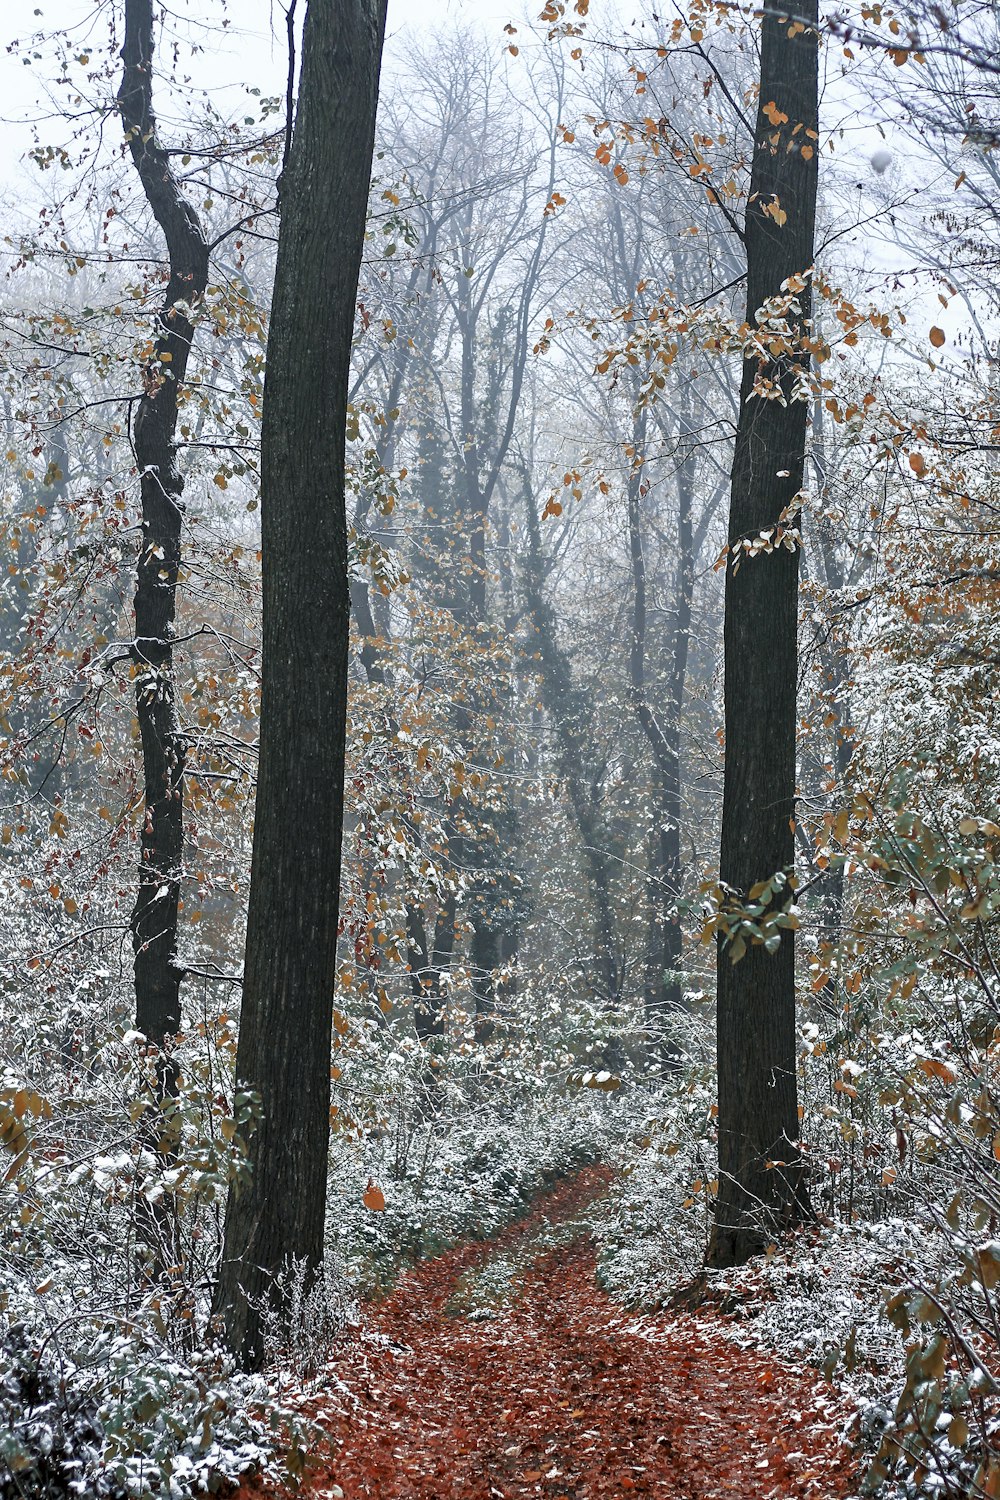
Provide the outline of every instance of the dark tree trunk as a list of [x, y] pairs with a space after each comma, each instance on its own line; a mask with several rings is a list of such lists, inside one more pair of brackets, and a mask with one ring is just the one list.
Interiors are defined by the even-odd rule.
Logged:
[[158, 320], [153, 355], [143, 371], [144, 391], [135, 408], [132, 436], [141, 489], [141, 548], [137, 566], [134, 647], [136, 706], [142, 746], [145, 795], [138, 891], [131, 924], [135, 957], [136, 1025], [157, 1048], [180, 1027], [180, 970], [176, 952], [182, 853], [186, 745], [177, 716], [172, 654], [183, 509], [183, 480], [178, 470], [175, 443], [179, 388], [183, 382], [194, 333], [193, 318], [207, 285], [209, 252], [196, 212], [181, 194], [168, 154], [158, 142], [152, 104], [153, 0], [126, 0], [123, 80], [117, 98], [132, 159], [151, 210], [167, 242], [169, 278]]
[[407, 902], [405, 907], [408, 951], [408, 964], [413, 1002], [413, 1014], [414, 1028], [420, 1041], [425, 1043], [444, 1034], [444, 998], [439, 971], [432, 967], [425, 924], [416, 903]]
[[475, 1003], [475, 1020], [474, 1035], [477, 1042], [486, 1043], [494, 1036], [497, 1015], [496, 974], [501, 962], [501, 930], [485, 918], [479, 918], [470, 943], [470, 965], [472, 972], [472, 986]]
[[350, 598], [359, 634], [359, 655], [368, 683], [377, 686], [388, 686], [389, 678], [383, 658], [384, 644], [380, 650], [380, 635], [374, 619], [369, 588], [363, 579], [351, 579], [350, 584]]
[[259, 1094], [263, 1116], [250, 1140], [250, 1180], [230, 1196], [216, 1306], [223, 1316], [230, 1345], [250, 1367], [262, 1356], [258, 1302], [274, 1297], [273, 1279], [294, 1257], [315, 1273], [322, 1261], [328, 1150], [332, 1003], [335, 982], [341, 857], [349, 627], [345, 477], [346, 410], [357, 285], [365, 230], [386, 0], [310, 0], [305, 18], [297, 116], [280, 188], [281, 216], [262, 430], [263, 650], [260, 754], [242, 1015], [236, 1068], [238, 1084]]
[[[809, 356], [795, 347], [774, 359], [745, 359], [732, 481], [725, 608], [725, 776], [720, 879], [737, 904], [746, 903], [751, 886], [793, 868], [795, 818], [798, 552], [780, 547], [752, 558], [740, 557], [739, 542], [782, 524], [796, 525], [795, 499], [802, 487], [808, 402], [792, 395], [796, 375], [808, 373]], [[718, 947], [719, 1191], [708, 1263], [716, 1268], [742, 1262], [808, 1212], [797, 1135], [794, 938], [786, 928], [774, 953], [754, 942], [735, 964], [724, 936]], [[760, 93], [746, 229], [748, 321], [789, 277], [807, 275], [813, 265], [818, 143], [816, 0], [807, 0], [796, 12], [807, 27], [792, 28], [777, 0], [765, 0], [762, 34]], [[799, 294], [801, 317], [788, 313], [793, 343], [804, 331], [811, 307], [808, 284]], [[754, 391], [760, 380], [780, 383], [783, 400], [766, 399]], [[786, 904], [788, 889], [772, 899], [772, 908]]]

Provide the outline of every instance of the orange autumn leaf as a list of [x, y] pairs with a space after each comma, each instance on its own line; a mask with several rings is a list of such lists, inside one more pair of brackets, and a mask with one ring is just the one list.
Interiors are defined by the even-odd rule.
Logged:
[[384, 1210], [386, 1205], [385, 1197], [381, 1189], [369, 1179], [367, 1187], [362, 1200], [365, 1207], [373, 1212], [380, 1212]]
[[925, 1057], [917, 1060], [917, 1064], [927, 1077], [937, 1078], [947, 1083], [954, 1083], [956, 1075], [956, 1070], [952, 1064], [933, 1057]]
[[929, 336], [929, 342], [936, 348], [941, 348], [944, 344], [946, 340], [946, 336], [943, 330], [939, 326], [934, 326], [930, 329]]

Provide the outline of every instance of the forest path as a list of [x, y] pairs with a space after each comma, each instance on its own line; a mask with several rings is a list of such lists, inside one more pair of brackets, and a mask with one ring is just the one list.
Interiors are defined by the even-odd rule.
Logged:
[[[451, 1500], [596, 1499], [600, 1497], [658, 1496], [668, 1500], [761, 1499], [834, 1500], [857, 1491], [857, 1463], [839, 1439], [832, 1392], [815, 1377], [733, 1344], [704, 1317], [631, 1315], [596, 1287], [594, 1252], [586, 1233], [585, 1209], [605, 1190], [609, 1173], [588, 1167], [540, 1199], [530, 1215], [490, 1242], [465, 1246], [417, 1266], [384, 1303], [369, 1311], [368, 1334], [345, 1348], [335, 1367], [343, 1388], [317, 1400], [310, 1408], [332, 1439], [332, 1453], [305, 1487], [310, 1500]], [[264, 1485], [239, 1492], [258, 1497], [281, 1493]]]

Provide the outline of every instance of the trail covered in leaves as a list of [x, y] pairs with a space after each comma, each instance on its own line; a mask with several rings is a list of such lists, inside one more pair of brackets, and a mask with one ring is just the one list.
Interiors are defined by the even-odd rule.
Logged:
[[[371, 1313], [365, 1333], [346, 1347], [310, 1411], [329, 1435], [331, 1446], [306, 1485], [312, 1500], [358, 1500], [362, 1497], [498, 1500], [537, 1496], [552, 1500], [588, 1500], [629, 1495], [698, 1500], [727, 1496], [834, 1500], [857, 1492], [858, 1465], [839, 1435], [846, 1415], [818, 1379], [727, 1341], [718, 1314], [635, 1316], [599, 1290], [584, 1213], [608, 1183], [604, 1170], [590, 1167], [538, 1201], [532, 1213], [488, 1244], [469, 1244], [420, 1265], [403, 1279], [395, 1293]], [[259, 1480], [242, 1488], [239, 1500], [281, 1495], [282, 1491]]]

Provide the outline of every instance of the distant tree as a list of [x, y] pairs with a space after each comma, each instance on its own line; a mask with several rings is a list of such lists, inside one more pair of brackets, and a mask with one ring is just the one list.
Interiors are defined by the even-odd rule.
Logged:
[[[412, 488], [421, 510], [405, 556], [419, 588], [447, 612], [453, 631], [466, 642], [471, 676], [504, 628], [500, 616], [512, 572], [497, 542], [509, 465], [526, 409], [525, 377], [532, 357], [533, 323], [547, 290], [555, 235], [552, 210], [567, 83], [559, 60], [545, 55], [522, 98], [482, 40], [472, 32], [436, 39], [433, 49], [411, 61], [412, 84], [385, 109], [382, 127], [387, 159], [416, 194], [407, 214], [416, 236], [414, 262], [403, 283], [410, 306], [382, 371], [371, 371], [393, 442], [402, 404], [414, 444]], [[467, 959], [478, 1036], [486, 1041], [495, 1027], [498, 994], [516, 954], [521, 917], [517, 820], [509, 798], [477, 799], [456, 782], [445, 809], [447, 837], [439, 859], [447, 884], [433, 913], [412, 899], [407, 903], [406, 928], [415, 1028], [424, 1041], [442, 1036], [455, 973]], [[452, 706], [450, 736], [471, 781], [487, 778], [498, 760], [482, 724], [498, 707], [481, 685], [467, 680]], [[372, 659], [370, 611], [357, 583], [352, 595], [366, 654]]]
[[536, 497], [531, 494], [526, 474], [524, 488], [526, 530], [522, 572], [527, 621], [537, 648], [539, 693], [552, 722], [558, 768], [563, 778], [581, 840], [592, 896], [594, 915], [592, 972], [589, 977], [591, 990], [605, 1009], [614, 1010], [620, 997], [621, 983], [620, 963], [615, 940], [612, 866], [601, 791], [604, 768], [588, 728], [587, 697], [573, 677], [571, 660], [559, 642], [555, 612], [545, 587], [545, 562]]
[[[745, 229], [748, 324], [767, 301], [794, 292], [781, 335], [744, 359], [732, 482], [725, 608], [725, 773], [720, 875], [724, 914], [718, 946], [719, 1185], [709, 1263], [718, 1268], [743, 1261], [807, 1211], [798, 1141], [794, 944], [790, 915], [795, 828], [797, 647], [799, 557], [796, 539], [805, 457], [809, 357], [802, 346], [810, 314], [818, 159], [818, 42], [816, 0], [801, 6], [792, 21], [774, 0], [765, 0], [762, 28], [759, 101]], [[742, 543], [766, 535], [773, 545], [749, 558]], [[756, 903], [755, 933], [749, 941], [743, 915]]]
[[342, 835], [350, 605], [345, 498], [345, 448], [349, 377], [358, 278], [366, 225], [386, 0], [310, 0], [304, 23], [298, 107], [280, 187], [281, 216], [262, 428], [263, 643], [260, 754], [242, 1013], [236, 1069], [239, 1084], [259, 1093], [263, 1115], [250, 1142], [250, 1181], [230, 1197], [216, 1303], [232, 1347], [249, 1367], [261, 1358], [260, 1305], [275, 1296], [274, 1278], [295, 1258], [315, 1274], [322, 1260], [328, 1151], [332, 1005], [336, 968]]

